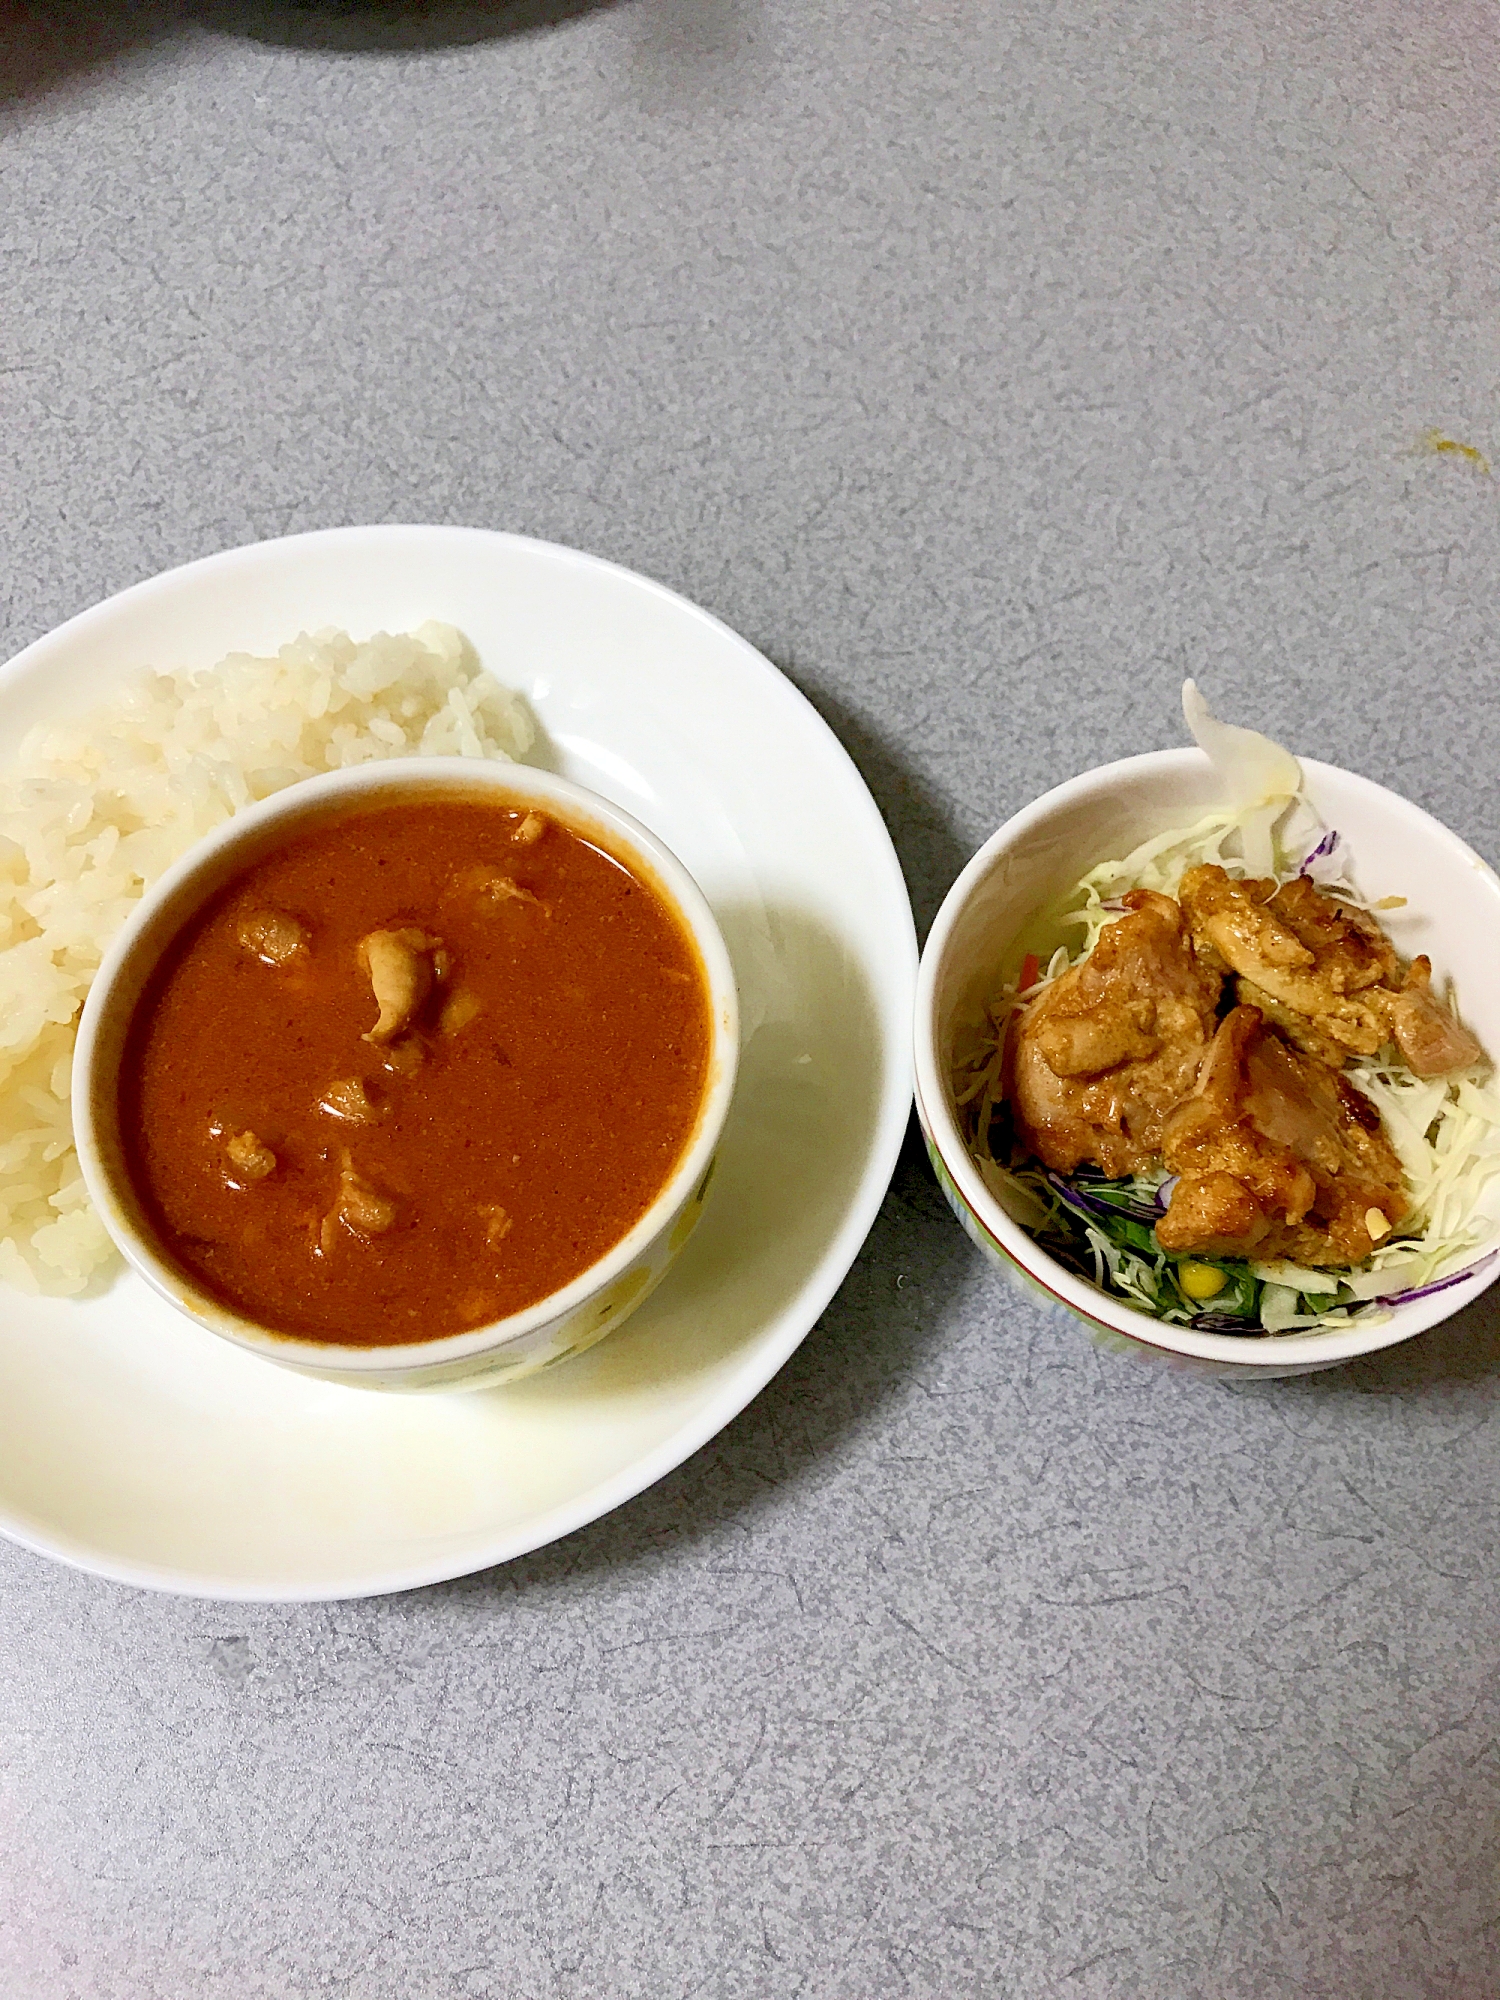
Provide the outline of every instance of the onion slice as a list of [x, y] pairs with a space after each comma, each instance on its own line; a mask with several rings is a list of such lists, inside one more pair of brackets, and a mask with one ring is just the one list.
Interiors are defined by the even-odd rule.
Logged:
[[1214, 715], [1192, 678], [1185, 680], [1181, 698], [1188, 729], [1216, 769], [1229, 805], [1240, 811], [1291, 800], [1301, 791], [1301, 766], [1290, 752], [1255, 730], [1223, 722]]

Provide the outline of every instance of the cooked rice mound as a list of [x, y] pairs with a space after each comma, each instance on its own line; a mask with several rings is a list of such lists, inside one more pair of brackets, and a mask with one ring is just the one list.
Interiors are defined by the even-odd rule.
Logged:
[[405, 755], [451, 755], [508, 760], [524, 757], [535, 733], [525, 702], [483, 671], [470, 644], [451, 626], [431, 622], [412, 633], [355, 640], [334, 630], [298, 638], [270, 659], [235, 653], [204, 672], [141, 675], [110, 700], [83, 714], [30, 732], [13, 767], [0, 775], [0, 1278], [29, 1293], [79, 1294], [115, 1253], [88, 1201], [73, 1146], [69, 1096], [76, 1025], [86, 994], [108, 944], [145, 889], [193, 844], [235, 812], [295, 782], [332, 769]]

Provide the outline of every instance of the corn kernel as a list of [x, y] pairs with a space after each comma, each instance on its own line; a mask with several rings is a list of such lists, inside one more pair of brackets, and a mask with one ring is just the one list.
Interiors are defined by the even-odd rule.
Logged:
[[1193, 1261], [1180, 1263], [1177, 1270], [1178, 1281], [1183, 1292], [1194, 1300], [1207, 1300], [1217, 1295], [1224, 1287], [1227, 1281], [1226, 1274], [1215, 1266]]

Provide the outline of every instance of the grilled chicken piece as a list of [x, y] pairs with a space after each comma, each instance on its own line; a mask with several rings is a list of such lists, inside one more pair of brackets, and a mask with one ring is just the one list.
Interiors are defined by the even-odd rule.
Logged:
[[1267, 880], [1235, 882], [1218, 866], [1204, 865], [1186, 872], [1179, 893], [1201, 952], [1216, 951], [1238, 976], [1238, 999], [1257, 1008], [1296, 1048], [1337, 1069], [1351, 1054], [1370, 1055], [1393, 1038], [1415, 1074], [1433, 1076], [1470, 1066], [1482, 1059], [1482, 1047], [1431, 992], [1431, 961], [1420, 957], [1402, 974], [1395, 947], [1373, 917], [1299, 877], [1277, 889]]
[[1268, 1025], [1275, 1028], [1292, 1047], [1336, 1070], [1342, 1069], [1349, 1058], [1349, 1051], [1321, 1029], [1312, 1019], [1283, 1004], [1249, 978], [1237, 975], [1233, 990], [1238, 1002], [1257, 1008]]
[[1163, 1248], [1173, 1253], [1284, 1257], [1315, 1266], [1339, 1267], [1359, 1263], [1404, 1217], [1408, 1207], [1400, 1165], [1374, 1106], [1333, 1069], [1291, 1047], [1266, 1024], [1258, 1008], [1236, 1006], [1218, 1028], [1192, 1093], [1164, 1123], [1160, 1151], [1169, 1169], [1180, 1177], [1156, 1233]]
[[1449, 1012], [1445, 1005], [1431, 993], [1431, 962], [1424, 954], [1412, 961], [1401, 990], [1381, 995], [1391, 1034], [1411, 1069], [1419, 1076], [1431, 1077], [1470, 1067], [1483, 1059], [1482, 1045]]
[[[1259, 1248], [1271, 1230], [1271, 1221], [1247, 1182], [1224, 1168], [1215, 1168], [1182, 1177], [1173, 1191], [1167, 1214], [1157, 1226], [1158, 1241], [1170, 1251], [1226, 1256], [1244, 1256]], [[1308, 1175], [1274, 1192], [1263, 1179], [1261, 1196], [1270, 1203], [1277, 1191], [1295, 1207], [1315, 1196], [1315, 1184]], [[1234, 1162], [1248, 1172], [1252, 1165], [1249, 1148], [1244, 1159]]]
[[374, 1027], [362, 1039], [376, 1045], [391, 1044], [414, 1020], [437, 982], [447, 972], [447, 956], [439, 940], [415, 928], [373, 931], [360, 940], [357, 951], [360, 965], [369, 977], [380, 1014]]
[[1188, 869], [1178, 891], [1196, 940], [1213, 947], [1232, 969], [1273, 1004], [1285, 1025], [1290, 1014], [1303, 1017], [1293, 1037], [1304, 1050], [1327, 1061], [1326, 1049], [1337, 1048], [1340, 1062], [1350, 1053], [1373, 1055], [1389, 1037], [1384, 1006], [1375, 989], [1394, 979], [1399, 964], [1393, 945], [1372, 917], [1299, 878], [1278, 888], [1269, 880], [1236, 881], [1214, 863]]
[[1087, 1160], [1114, 1178], [1147, 1169], [1159, 1151], [1163, 1121], [1190, 1089], [1213, 1032], [1221, 976], [1195, 959], [1181, 911], [1170, 898], [1148, 891], [1132, 891], [1124, 899], [1129, 912], [1103, 930], [1087, 958], [1053, 982], [1031, 1005], [1013, 1016], [1006, 1046], [1004, 1085], [1019, 1141], [1054, 1171], [1069, 1172]]
[[1314, 956], [1320, 973], [1336, 992], [1360, 990], [1366, 986], [1390, 981], [1398, 968], [1396, 948], [1376, 919], [1366, 912], [1318, 888], [1309, 878], [1299, 876], [1280, 886], [1270, 900], [1270, 908]]

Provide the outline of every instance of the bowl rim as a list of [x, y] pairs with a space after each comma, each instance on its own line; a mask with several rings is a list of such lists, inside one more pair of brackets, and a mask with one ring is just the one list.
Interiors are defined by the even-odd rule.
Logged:
[[[106, 1230], [130, 1266], [185, 1317], [242, 1347], [285, 1365], [349, 1379], [427, 1374], [435, 1367], [499, 1354], [597, 1299], [669, 1228], [696, 1187], [707, 1177], [731, 1106], [740, 1054], [738, 993], [730, 955], [708, 902], [687, 869], [661, 840], [625, 809], [586, 787], [538, 766], [470, 756], [412, 756], [373, 760], [298, 781], [235, 814], [193, 844], [143, 895], [107, 949], [84, 1003], [75, 1044], [72, 1088], [76, 1148], [88, 1193]], [[693, 1131], [667, 1181], [632, 1228], [582, 1273], [521, 1311], [476, 1328], [409, 1342], [348, 1346], [280, 1333], [212, 1296], [167, 1256], [119, 1198], [96, 1115], [103, 1096], [114, 1097], [117, 1073], [99, 1075], [100, 1041], [122, 979], [138, 975], [137, 952], [149, 950], [144, 979], [185, 925], [233, 871], [233, 858], [283, 819], [294, 823], [337, 806], [392, 795], [468, 791], [548, 806], [574, 830], [597, 838], [654, 886], [688, 931], [703, 964], [711, 1019], [709, 1075]], [[159, 919], [180, 902], [171, 922], [152, 940]]]
[[[1135, 778], [1211, 769], [1206, 754], [1193, 746], [1137, 754], [1094, 768], [1056, 785], [1007, 819], [972, 856], [950, 889], [929, 932], [919, 967], [914, 1014], [915, 1097], [923, 1131], [957, 1195], [994, 1247], [1054, 1299], [1097, 1327], [1168, 1355], [1254, 1370], [1338, 1363], [1400, 1343], [1443, 1321], [1478, 1297], [1500, 1274], [1496, 1265], [1434, 1296], [1389, 1309], [1390, 1318], [1370, 1326], [1354, 1320], [1347, 1329], [1255, 1335], [1216, 1335], [1158, 1320], [1115, 1299], [1066, 1269], [1009, 1216], [983, 1183], [958, 1125], [937, 1048], [938, 999], [954, 932], [974, 893], [1005, 853], [1063, 807], [1089, 800]], [[1405, 818], [1450, 848], [1454, 861], [1478, 870], [1495, 896], [1500, 920], [1500, 877], [1467, 843], [1422, 808], [1357, 773], [1304, 756], [1298, 760], [1309, 778], [1330, 777], [1367, 795], [1371, 804]]]

